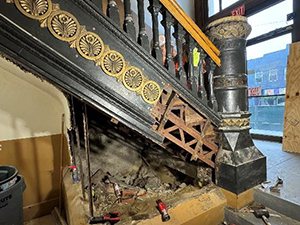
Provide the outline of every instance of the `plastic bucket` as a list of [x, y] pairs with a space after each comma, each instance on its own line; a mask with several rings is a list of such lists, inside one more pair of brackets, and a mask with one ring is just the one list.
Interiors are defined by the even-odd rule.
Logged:
[[18, 175], [17, 169], [13, 167], [9, 166], [0, 166], [1, 175], [0, 176], [0, 184], [3, 189], [0, 192], [0, 225], [23, 225], [23, 201], [22, 194], [26, 187], [23, 176]]

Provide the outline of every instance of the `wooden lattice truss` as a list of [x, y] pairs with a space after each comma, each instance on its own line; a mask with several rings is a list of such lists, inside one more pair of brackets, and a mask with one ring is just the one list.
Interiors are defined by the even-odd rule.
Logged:
[[218, 141], [216, 129], [209, 119], [199, 112], [193, 109], [187, 102], [174, 92], [170, 90], [168, 91], [165, 89], [162, 94], [160, 99], [151, 113], [157, 122], [152, 128], [165, 137], [163, 145], [167, 150], [179, 156], [184, 160], [201, 160], [210, 166], [214, 168], [213, 156], [217, 153], [218, 149], [217, 141]]

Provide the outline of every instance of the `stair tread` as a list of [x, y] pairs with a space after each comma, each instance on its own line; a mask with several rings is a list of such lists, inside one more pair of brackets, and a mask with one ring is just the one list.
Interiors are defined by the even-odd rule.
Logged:
[[[263, 225], [265, 224], [262, 219], [256, 218], [253, 213], [248, 213], [235, 211], [232, 209], [226, 208], [225, 217], [226, 221], [230, 223], [234, 223], [238, 225]], [[272, 216], [269, 218], [272, 225], [300, 225], [300, 222], [292, 219], [293, 218], [288, 217], [273, 210], [268, 208], [265, 208], [270, 212], [268, 213], [278, 215], [281, 217], [276, 217]]]

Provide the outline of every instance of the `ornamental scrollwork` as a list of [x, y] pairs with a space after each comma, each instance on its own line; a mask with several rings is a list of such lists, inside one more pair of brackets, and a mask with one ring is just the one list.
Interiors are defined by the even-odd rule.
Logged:
[[118, 52], [113, 50], [108, 50], [110, 51], [105, 52], [102, 58], [101, 62], [101, 66], [104, 72], [109, 75], [115, 77], [119, 78], [117, 77], [121, 76], [125, 69], [125, 60], [123, 56]]
[[233, 118], [231, 119], [223, 119], [222, 122], [222, 126], [237, 127], [249, 126], [250, 123], [250, 119], [248, 118]]
[[142, 90], [142, 97], [144, 100], [146, 102], [150, 104], [155, 104], [158, 100], [160, 96], [161, 92], [160, 86], [155, 82], [153, 81], [148, 81], [143, 85]]
[[49, 0], [14, 0], [16, 6], [19, 10], [21, 13], [30, 18], [38, 20], [41, 20], [49, 16], [52, 10], [52, 2]]
[[124, 86], [128, 89], [132, 91], [138, 91], [142, 86], [145, 79], [143, 75], [141, 70], [136, 67], [135, 67], [131, 66], [133, 67], [128, 67], [124, 73], [122, 78]]
[[220, 40], [228, 38], [233, 37], [247, 38], [249, 35], [251, 31], [251, 27], [247, 21], [247, 17], [237, 16], [232, 16], [228, 17], [225, 17], [217, 20], [209, 24], [206, 29], [208, 30], [206, 32], [212, 41], [216, 40]]
[[98, 65], [98, 60], [100, 59], [104, 52], [104, 44], [101, 38], [96, 34], [92, 32], [86, 31], [80, 34], [79, 38], [77, 38], [76, 46], [77, 50], [84, 58], [95, 61], [96, 65]]
[[80, 31], [80, 27], [79, 23], [75, 17], [71, 14], [65, 11], [59, 10], [57, 10], [52, 13], [49, 17], [47, 23], [48, 21], [48, 28], [52, 35], [56, 37], [57, 39], [71, 43], [79, 36]]

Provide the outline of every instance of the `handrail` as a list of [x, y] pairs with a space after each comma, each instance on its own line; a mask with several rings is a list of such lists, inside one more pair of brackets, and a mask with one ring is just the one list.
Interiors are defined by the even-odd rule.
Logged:
[[176, 1], [177, 0], [160, 0], [160, 1], [168, 10], [180, 24], [184, 27], [203, 49], [212, 59], [219, 67], [221, 65], [221, 61], [219, 57], [220, 53], [220, 52], [216, 47], [201, 30], [195, 23], [185, 12]]

